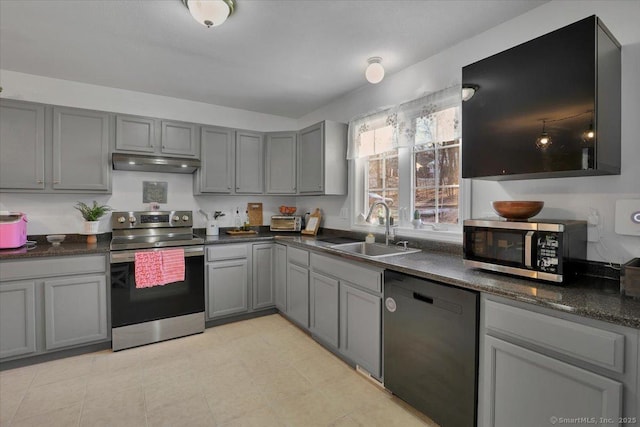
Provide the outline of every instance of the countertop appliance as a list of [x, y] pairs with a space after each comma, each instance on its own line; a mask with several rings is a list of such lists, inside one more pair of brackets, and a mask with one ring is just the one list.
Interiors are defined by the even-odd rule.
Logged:
[[384, 287], [385, 307], [383, 315], [384, 343], [384, 387], [443, 426], [476, 426], [477, 412], [478, 321], [479, 311], [479, 296], [477, 292], [453, 287], [387, 270]]
[[[204, 264], [204, 239], [193, 235], [192, 211], [149, 211], [141, 212], [112, 212], [112, 236], [110, 257], [112, 322], [112, 347], [114, 351], [193, 334], [203, 332], [205, 327]], [[184, 280], [159, 286], [137, 288], [135, 276], [135, 256], [137, 252], [159, 251], [181, 247], [184, 251], [185, 274]]]
[[25, 214], [20, 212], [0, 212], [0, 249], [18, 248], [26, 244], [27, 232], [27, 219]]
[[286, 215], [275, 215], [271, 217], [270, 226], [270, 231], [284, 231], [297, 232], [301, 231], [302, 227], [302, 216]]
[[545, 220], [511, 221], [492, 219], [471, 219], [463, 221], [463, 256], [465, 265], [529, 278], [561, 283], [578, 273], [582, 264], [576, 261], [585, 260], [587, 248], [587, 221], [573, 220]]

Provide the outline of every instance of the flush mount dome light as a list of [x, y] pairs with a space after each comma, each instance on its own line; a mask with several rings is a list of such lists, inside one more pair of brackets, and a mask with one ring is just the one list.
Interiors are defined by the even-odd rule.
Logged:
[[195, 20], [208, 28], [218, 26], [225, 22], [228, 17], [234, 12], [235, 6], [234, 0], [181, 0], [182, 2], [188, 9]]
[[383, 58], [377, 57], [372, 57], [368, 59], [368, 65], [365, 72], [365, 76], [368, 82], [373, 83], [371, 84], [376, 84], [382, 81], [384, 77], [385, 73], [384, 68], [381, 63]]
[[462, 101], [467, 101], [473, 97], [475, 93], [479, 88], [479, 86], [470, 84], [465, 84], [463, 85], [462, 86]]

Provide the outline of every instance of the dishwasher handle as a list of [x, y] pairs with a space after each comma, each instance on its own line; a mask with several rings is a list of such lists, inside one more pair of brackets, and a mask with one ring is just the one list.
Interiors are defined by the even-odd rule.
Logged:
[[430, 304], [433, 304], [434, 302], [433, 298], [420, 294], [416, 292], [413, 292], [413, 298], [420, 301]]

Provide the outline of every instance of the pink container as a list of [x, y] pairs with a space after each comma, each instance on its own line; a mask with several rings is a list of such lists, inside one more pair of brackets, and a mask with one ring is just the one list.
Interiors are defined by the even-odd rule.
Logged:
[[27, 236], [27, 221], [25, 213], [15, 212], [8, 212], [0, 215], [0, 249], [17, 248], [25, 245]]

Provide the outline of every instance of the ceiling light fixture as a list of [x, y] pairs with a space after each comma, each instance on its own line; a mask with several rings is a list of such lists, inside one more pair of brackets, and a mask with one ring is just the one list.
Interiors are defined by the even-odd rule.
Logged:
[[552, 139], [548, 134], [545, 129], [545, 125], [546, 121], [544, 119], [543, 122], [542, 132], [538, 138], [536, 140], [536, 145], [539, 149], [544, 150], [549, 147], [552, 143]]
[[585, 143], [589, 143], [593, 141], [595, 137], [595, 132], [593, 128], [593, 121], [591, 121], [589, 127], [583, 134], [583, 140]]
[[234, 12], [235, 6], [235, 0], [181, 0], [196, 21], [208, 28], [218, 26], [225, 22], [228, 17]]
[[382, 59], [381, 57], [372, 57], [368, 59], [368, 65], [365, 72], [365, 76], [368, 82], [375, 84], [379, 83], [383, 80], [385, 73], [384, 67], [381, 65]]
[[479, 86], [470, 84], [464, 84], [462, 87], [462, 101], [467, 101], [473, 97], [475, 93], [479, 88]]

